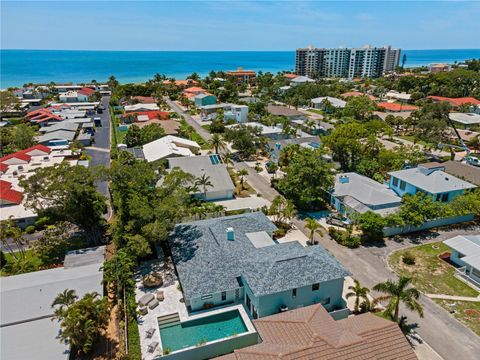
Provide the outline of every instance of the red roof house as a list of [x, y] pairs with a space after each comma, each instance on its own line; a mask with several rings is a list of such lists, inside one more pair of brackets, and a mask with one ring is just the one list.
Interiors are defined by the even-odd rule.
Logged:
[[285, 73], [287, 74], [282, 75], [286, 78], [290, 80], [296, 78], [297, 76], [296, 74], [290, 73]]
[[147, 121], [157, 119], [161, 120], [165, 120], [169, 119], [169, 112], [159, 111], [141, 111], [139, 112], [132, 112], [127, 114], [123, 114], [121, 118], [125, 118], [132, 115], [135, 116], [135, 121], [138, 122]]
[[372, 100], [376, 100], [376, 97], [372, 95], [364, 93], [357, 91], [351, 91], [349, 92], [348, 92], [341, 94], [341, 98], [342, 96], [345, 100], [346, 99], [350, 97], [353, 97], [366, 96], [370, 99]]
[[76, 92], [79, 94], [80, 94], [84, 95], [88, 97], [92, 96], [95, 92], [96, 91], [90, 88], [84, 87]]
[[428, 96], [428, 98], [438, 102], [439, 101], [444, 101], [450, 103], [451, 106], [456, 107], [467, 104], [476, 105], [480, 105], [480, 101], [475, 98], [471, 97], [456, 98], [452, 98], [437, 96]]
[[394, 112], [413, 111], [418, 109], [418, 107], [416, 106], [403, 104], [397, 103], [381, 102], [377, 104], [378, 109], [383, 109], [388, 112]]
[[[8, 168], [8, 165], [20, 164], [24, 164], [30, 162], [32, 156], [38, 156], [47, 155], [51, 153], [51, 148], [40, 144], [31, 147], [0, 158], [0, 164], [2, 164], [1, 172], [2, 172]], [[4, 168], [6, 164], [7, 168]]]
[[12, 185], [9, 181], [0, 180], [0, 204], [3, 205], [20, 204], [22, 200], [22, 193], [18, 191], [12, 189]]

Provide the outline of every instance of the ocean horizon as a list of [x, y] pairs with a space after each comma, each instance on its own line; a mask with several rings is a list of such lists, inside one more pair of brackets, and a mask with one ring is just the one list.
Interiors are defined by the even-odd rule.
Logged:
[[[276, 73], [280, 71], [293, 71], [295, 66], [295, 51], [144, 51], [74, 50], [16, 50], [0, 49], [0, 88], [19, 87], [26, 83], [67, 82], [79, 83], [95, 80], [99, 82], [105, 82], [110, 75], [114, 75], [120, 83], [141, 82], [153, 78], [154, 74], [158, 73], [179, 79], [184, 78], [195, 71], [201, 76], [205, 76], [212, 70], [233, 70], [239, 67], [259, 71]], [[423, 66], [433, 63], [454, 63], [480, 57], [480, 49], [439, 49], [435, 50], [402, 50], [402, 58], [405, 53], [407, 57], [406, 67], [416, 67]]]

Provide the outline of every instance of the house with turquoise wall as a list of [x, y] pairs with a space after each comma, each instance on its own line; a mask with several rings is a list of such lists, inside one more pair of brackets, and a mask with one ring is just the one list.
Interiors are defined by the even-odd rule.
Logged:
[[389, 188], [395, 191], [401, 197], [407, 194], [414, 195], [419, 192], [423, 192], [430, 196], [436, 201], [447, 203], [451, 201], [456, 197], [466, 191], [476, 188], [477, 186], [460, 179], [443, 171], [443, 167], [437, 164], [432, 166], [425, 164], [417, 167], [398, 171], [390, 172]]
[[194, 102], [196, 107], [200, 107], [203, 106], [216, 104], [217, 100], [215, 96], [210, 94], [201, 93], [201, 94], [196, 95], [194, 98]]
[[349, 273], [332, 255], [321, 246], [305, 247], [298, 242], [277, 243], [272, 237], [275, 226], [262, 212], [250, 213], [185, 223], [177, 225], [168, 240], [170, 245], [173, 259], [188, 310], [193, 312], [212, 307], [229, 304], [242, 304], [253, 319], [274, 314], [286, 310], [320, 303], [337, 318], [345, 317], [348, 313], [345, 301], [342, 297], [344, 279]]

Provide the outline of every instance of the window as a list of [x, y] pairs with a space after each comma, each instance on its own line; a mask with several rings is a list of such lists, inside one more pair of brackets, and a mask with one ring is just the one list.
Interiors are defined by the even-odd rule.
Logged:
[[399, 186], [398, 185], [398, 179], [394, 177], [392, 177], [392, 185], [395, 187]]
[[404, 181], [400, 181], [400, 188], [401, 190], [405, 190], [406, 186], [406, 182]]
[[441, 201], [444, 202], [448, 202], [448, 193], [446, 193], [442, 194], [442, 196]]
[[249, 310], [250, 310], [251, 306], [251, 301], [248, 295], [246, 295], [246, 305]]
[[320, 304], [325, 305], [331, 304], [330, 303], [330, 297], [328, 297], [326, 298], [321, 300], [320, 303]]
[[207, 295], [201, 296], [201, 300], [205, 300], [210, 299], [213, 297], [210, 293], [210, 295]]
[[226, 291], [222, 291], [221, 294], [221, 300], [224, 301], [226, 300]]
[[458, 253], [458, 258], [460, 259], [464, 257], [465, 257], [465, 255], [459, 252]]
[[297, 289], [295, 288], [296, 289], [292, 289], [292, 296], [294, 299], [297, 295]]
[[316, 283], [312, 285], [312, 291], [320, 290], [319, 289], [319, 283]]

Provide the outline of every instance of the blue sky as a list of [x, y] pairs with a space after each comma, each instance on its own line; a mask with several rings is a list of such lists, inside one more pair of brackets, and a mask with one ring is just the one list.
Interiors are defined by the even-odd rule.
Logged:
[[406, 49], [451, 49], [480, 48], [480, 2], [442, 1], [405, 1], [401, 2], [389, 1], [354, 2], [342, 1], [331, 2], [327, 1], [304, 2], [294, 1], [215, 1], [211, 2], [195, 1], [84, 1], [80, 2], [65, 0], [61, 2], [39, 1], [27, 2], [1, 0], [1, 49], [67, 49], [108, 50], [290, 50], [312, 44], [321, 47], [358, 46], [368, 43], [376, 45], [388, 44]]

